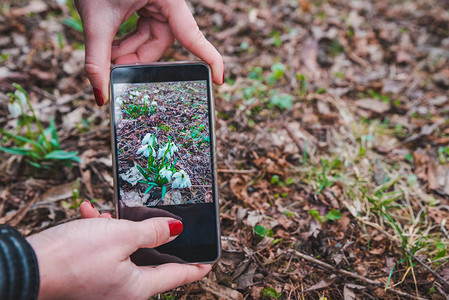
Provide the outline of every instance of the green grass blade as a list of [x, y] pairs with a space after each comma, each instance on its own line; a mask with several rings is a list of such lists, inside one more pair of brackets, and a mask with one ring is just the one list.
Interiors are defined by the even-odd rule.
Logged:
[[17, 140], [22, 142], [29, 143], [37, 148], [42, 154], [46, 154], [47, 152], [43, 146], [37, 142], [19, 135], [16, 135], [9, 132], [3, 129], [0, 129], [1, 132], [6, 135]]
[[20, 148], [12, 148], [0, 147], [0, 150], [5, 152], [8, 153], [16, 155], [31, 156], [31, 153], [33, 153], [33, 151], [32, 149]]
[[81, 159], [77, 156], [77, 152], [73, 151], [72, 152], [68, 152], [63, 150], [55, 150], [45, 155], [44, 159], [66, 160], [71, 160], [76, 162], [81, 163]]

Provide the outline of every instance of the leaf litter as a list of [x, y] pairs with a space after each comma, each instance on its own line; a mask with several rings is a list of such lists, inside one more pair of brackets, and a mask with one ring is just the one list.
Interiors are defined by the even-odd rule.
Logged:
[[[449, 200], [449, 115], [447, 91], [449, 84], [449, 5], [442, 0], [395, 1], [342, 1], [282, 0], [275, 3], [192, 0], [189, 4], [202, 30], [223, 55], [226, 71], [226, 84], [215, 88], [218, 179], [219, 185], [223, 256], [204, 280], [165, 293], [164, 297], [187, 299], [256, 299], [263, 298], [302, 299], [380, 299], [401, 298], [446, 299], [448, 294]], [[73, 203], [73, 183], [80, 177], [80, 198], [92, 200], [100, 210], [113, 211], [111, 154], [107, 110], [95, 108], [88, 81], [81, 68], [83, 40], [71, 11], [74, 7], [32, 0], [28, 5], [12, 4], [0, 14], [1, 49], [0, 68], [0, 125], [7, 130], [14, 130], [16, 122], [9, 117], [6, 93], [15, 91], [11, 83], [18, 82], [29, 92], [37, 114], [47, 125], [51, 117], [55, 119], [62, 150], [79, 152], [83, 163], [55, 170], [36, 171], [18, 157], [0, 153], [0, 222], [13, 224], [27, 235], [78, 217], [78, 211], [63, 205], [63, 200]], [[193, 56], [177, 44], [164, 54], [164, 59], [191, 60]], [[12, 141], [1, 135], [2, 145], [11, 146]]]

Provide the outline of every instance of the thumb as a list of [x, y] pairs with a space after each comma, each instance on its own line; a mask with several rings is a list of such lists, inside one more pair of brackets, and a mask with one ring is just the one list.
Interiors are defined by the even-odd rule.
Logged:
[[83, 12], [80, 14], [83, 20], [85, 41], [85, 70], [93, 88], [95, 99], [98, 106], [102, 106], [109, 98], [109, 79], [111, 60], [111, 48], [115, 33], [117, 30], [116, 26], [113, 26], [113, 22], [107, 22], [110, 20], [111, 16], [101, 10], [90, 9], [89, 11]]
[[170, 218], [152, 218], [139, 222], [127, 222], [129, 228], [125, 229], [123, 226], [122, 228], [125, 232], [122, 236], [129, 240], [121, 244], [126, 245], [128, 254], [140, 248], [154, 248], [172, 240], [182, 232], [183, 228], [182, 222], [176, 219]]

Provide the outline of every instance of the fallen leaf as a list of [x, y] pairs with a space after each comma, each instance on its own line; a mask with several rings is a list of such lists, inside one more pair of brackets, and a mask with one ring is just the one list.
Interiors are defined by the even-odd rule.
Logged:
[[207, 278], [203, 278], [199, 283], [201, 287], [202, 288], [207, 291], [219, 297], [224, 299], [228, 299], [243, 300], [243, 295], [239, 292], [230, 288], [220, 285], [211, 280]]
[[73, 196], [73, 191], [77, 186], [76, 180], [71, 182], [67, 183], [56, 186], [51, 188], [44, 193], [40, 198], [39, 202], [54, 202], [70, 198], [74, 197]]
[[303, 293], [306, 293], [312, 291], [321, 289], [326, 288], [333, 284], [336, 281], [337, 277], [335, 274], [333, 274], [329, 277], [320, 281], [309, 288], [303, 291]]
[[382, 114], [390, 110], [391, 107], [389, 103], [386, 103], [380, 100], [375, 99], [371, 98], [367, 98], [365, 99], [357, 100], [356, 103], [357, 106], [363, 109], [371, 111], [378, 114]]

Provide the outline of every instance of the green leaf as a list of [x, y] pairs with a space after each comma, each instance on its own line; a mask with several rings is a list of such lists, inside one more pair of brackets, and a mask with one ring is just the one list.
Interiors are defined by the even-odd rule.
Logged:
[[261, 293], [261, 296], [267, 298], [276, 298], [276, 299], [281, 297], [281, 293], [280, 295], [273, 287], [269, 287], [264, 289], [263, 289]]
[[43, 132], [47, 132], [47, 129], [51, 134], [52, 138], [50, 142], [53, 146], [56, 149], [60, 149], [60, 146], [59, 141], [57, 136], [57, 132], [55, 122], [53, 118], [51, 118], [50, 120], [49, 127]]
[[289, 177], [285, 180], [285, 183], [287, 186], [291, 185], [295, 183], [295, 180], [293, 178]]
[[81, 163], [81, 159], [77, 156], [77, 152], [75, 151], [68, 152], [63, 150], [55, 150], [45, 155], [44, 159], [66, 160], [71, 160], [76, 162]]
[[275, 184], [279, 182], [280, 180], [278, 175], [273, 175], [270, 181], [272, 183], [270, 184]]
[[308, 211], [311, 216], [315, 219], [319, 221], [321, 221], [319, 212], [317, 211], [319, 210], [311, 209]]
[[438, 251], [433, 259], [433, 260], [437, 260], [437, 259], [445, 257], [447, 253], [446, 250], [447, 249], [443, 249], [439, 251]]
[[30, 156], [33, 151], [32, 149], [20, 148], [12, 148], [0, 147], [0, 150], [11, 154], [17, 155]]
[[80, 32], [81, 33], [83, 33], [83, 26], [81, 20], [76, 20], [72, 18], [68, 18], [62, 21], [63, 24]]
[[254, 228], [254, 230], [255, 234], [262, 238], [263, 238], [267, 235], [268, 231], [265, 227], [260, 225], [256, 225]]
[[137, 164], [136, 163], [136, 167], [140, 173], [141, 173], [144, 178], [147, 178], [148, 176], [145, 171], [144, 171], [142, 167], [141, 167]]
[[279, 79], [283, 77], [286, 69], [284, 65], [282, 63], [278, 62], [271, 66], [271, 70], [276, 78]]
[[155, 184], [156, 185], [151, 185], [145, 190], [144, 194], [146, 194], [155, 186], [157, 185]]
[[[47, 153], [47, 152], [43, 146], [37, 142], [27, 138], [23, 137], [19, 135], [15, 135], [3, 129], [0, 129], [0, 132], [19, 141], [26, 142], [24, 143], [29, 143], [37, 148], [43, 154]], [[30, 148], [29, 150], [31, 150]]]
[[288, 94], [282, 93], [278, 94], [274, 94], [271, 99], [270, 102], [271, 104], [280, 108], [281, 109], [288, 109], [292, 108], [293, 102], [294, 97]]
[[282, 241], [282, 238], [278, 238], [274, 240], [271, 242], [272, 247], [273, 246], [277, 244]]
[[162, 193], [161, 198], [163, 199], [165, 196], [167, 188], [166, 185], [163, 185], [162, 188]]
[[28, 160], [27, 163], [28, 163], [32, 166], [36, 168], [46, 168], [44, 167], [38, 163], [31, 161]]
[[405, 155], [405, 159], [410, 163], [413, 163], [414, 162], [413, 155], [409, 153]]
[[332, 220], [332, 221], [340, 219], [342, 217], [342, 213], [340, 211], [333, 209], [332, 210], [328, 212], [325, 216], [326, 219], [328, 220]]

